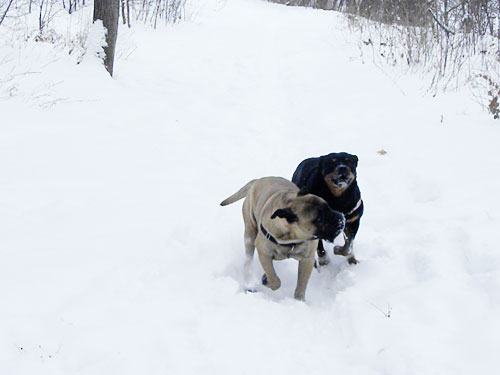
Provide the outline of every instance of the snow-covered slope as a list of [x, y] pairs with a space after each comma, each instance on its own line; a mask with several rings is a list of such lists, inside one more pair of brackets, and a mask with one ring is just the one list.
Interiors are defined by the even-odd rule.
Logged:
[[[434, 98], [422, 96], [418, 76], [402, 76], [396, 81], [370, 63], [362, 64], [354, 37], [346, 34], [342, 17], [336, 13], [281, 6], [256, 0], [231, 0], [205, 7], [194, 20], [161, 30], [121, 29], [114, 80], [88, 58], [77, 66], [70, 57], [52, 57], [40, 43], [31, 51], [39, 82], [53, 82], [49, 94], [54, 102], [18, 95], [0, 102], [0, 374], [36, 374], [446, 374], [495, 373], [500, 333], [500, 256], [497, 239], [500, 226], [499, 125], [472, 102], [467, 91]], [[312, 275], [304, 304], [292, 299], [297, 265], [293, 260], [276, 263], [283, 287], [275, 292], [259, 287], [260, 293], [246, 294], [242, 291], [243, 227], [239, 203], [222, 209], [218, 203], [251, 179], [271, 175], [290, 177], [302, 158], [345, 150], [360, 156], [359, 181], [366, 208], [355, 247], [360, 264], [349, 267], [341, 257]], [[256, 258], [253, 268], [256, 280], [263, 273]]]

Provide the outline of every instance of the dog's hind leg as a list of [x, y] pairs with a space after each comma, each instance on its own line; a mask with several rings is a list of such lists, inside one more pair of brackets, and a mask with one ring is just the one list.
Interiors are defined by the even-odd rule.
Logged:
[[248, 198], [244, 201], [243, 208], [243, 217], [245, 225], [244, 238], [245, 253], [244, 274], [244, 282], [246, 290], [253, 290], [253, 287], [251, 285], [251, 271], [250, 267], [254, 256], [255, 248], [255, 241], [258, 233], [257, 224], [254, 216], [251, 210], [251, 205]]
[[245, 229], [244, 239], [245, 251], [244, 275], [245, 287], [249, 287], [250, 283], [251, 276], [250, 267], [254, 256], [255, 248], [255, 241], [257, 234], [256, 228], [246, 226]]
[[243, 277], [246, 289], [249, 290], [254, 291], [254, 287], [252, 286], [251, 279], [250, 265], [252, 264], [253, 256], [255, 252], [255, 240], [257, 237], [258, 230], [257, 227], [257, 222], [254, 215], [252, 211], [252, 204], [248, 196], [243, 203], [242, 211], [243, 213], [243, 221], [245, 224], [245, 232], [244, 236], [245, 252], [245, 263], [243, 267]]

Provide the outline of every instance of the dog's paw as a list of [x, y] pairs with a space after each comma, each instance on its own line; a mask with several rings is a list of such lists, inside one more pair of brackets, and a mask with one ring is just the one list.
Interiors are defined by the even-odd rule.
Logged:
[[348, 258], [348, 263], [351, 264], [357, 264], [360, 262], [353, 256], [352, 256]]
[[320, 266], [325, 266], [329, 264], [330, 263], [330, 259], [328, 255], [325, 252], [325, 255], [321, 257], [319, 257], [318, 261]]
[[270, 289], [275, 290], [279, 289], [281, 285], [281, 281], [278, 279], [272, 281], [268, 280], [267, 276], [265, 273], [262, 277], [262, 284], [270, 288]]
[[334, 247], [334, 254], [339, 255], [341, 255], [346, 256], [348, 253], [348, 249], [347, 249], [343, 246], [338, 245]]
[[294, 296], [295, 299], [299, 301], [305, 302], [305, 295], [302, 293], [298, 293], [296, 292]]
[[279, 289], [281, 286], [281, 282], [278, 278], [278, 280], [274, 282], [269, 282], [268, 285], [273, 291]]

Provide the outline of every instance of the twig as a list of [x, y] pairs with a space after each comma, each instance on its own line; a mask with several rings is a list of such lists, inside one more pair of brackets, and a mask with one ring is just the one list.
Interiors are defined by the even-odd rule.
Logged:
[[8, 11], [9, 11], [10, 7], [13, 2], [13, 0], [10, 0], [10, 1], [1, 19], [0, 20], [0, 25], [1, 25], [5, 18]]
[[461, 2], [444, 12], [445, 14], [449, 14], [450, 13], [461, 6], [462, 6], [467, 3], [465, 2], [467, 1], [463, 1]]
[[450, 30], [442, 24], [436, 16], [431, 9], [432, 8], [428, 8], [428, 10], [436, 22], [446, 33], [448, 38], [449, 38], [449, 34], [455, 35], [455, 32], [454, 32]]
[[383, 314], [386, 318], [390, 318], [391, 316], [391, 312], [392, 310], [390, 305], [388, 304], [387, 312], [385, 312], [377, 306], [374, 304], [368, 301], [367, 302]]

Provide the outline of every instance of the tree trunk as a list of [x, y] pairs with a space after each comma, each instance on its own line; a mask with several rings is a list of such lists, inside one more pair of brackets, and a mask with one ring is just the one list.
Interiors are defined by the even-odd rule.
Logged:
[[111, 77], [113, 74], [113, 66], [119, 19], [119, 0], [94, 0], [94, 6], [93, 21], [102, 20], [104, 28], [107, 30], [106, 35], [106, 41], [107, 45], [104, 49], [105, 56], [104, 60], [104, 64]]
[[130, 20], [130, 13], [129, 0], [126, 0], [127, 19], [127, 24], [129, 29], [131, 27]]
[[498, 49], [497, 53], [499, 58], [500, 58], [500, 0], [498, 0], [497, 17], [497, 49]]
[[125, 8], [125, 0], [120, 0], [121, 2], [121, 8], [122, 22], [125, 26], [126, 23], [126, 19]]

